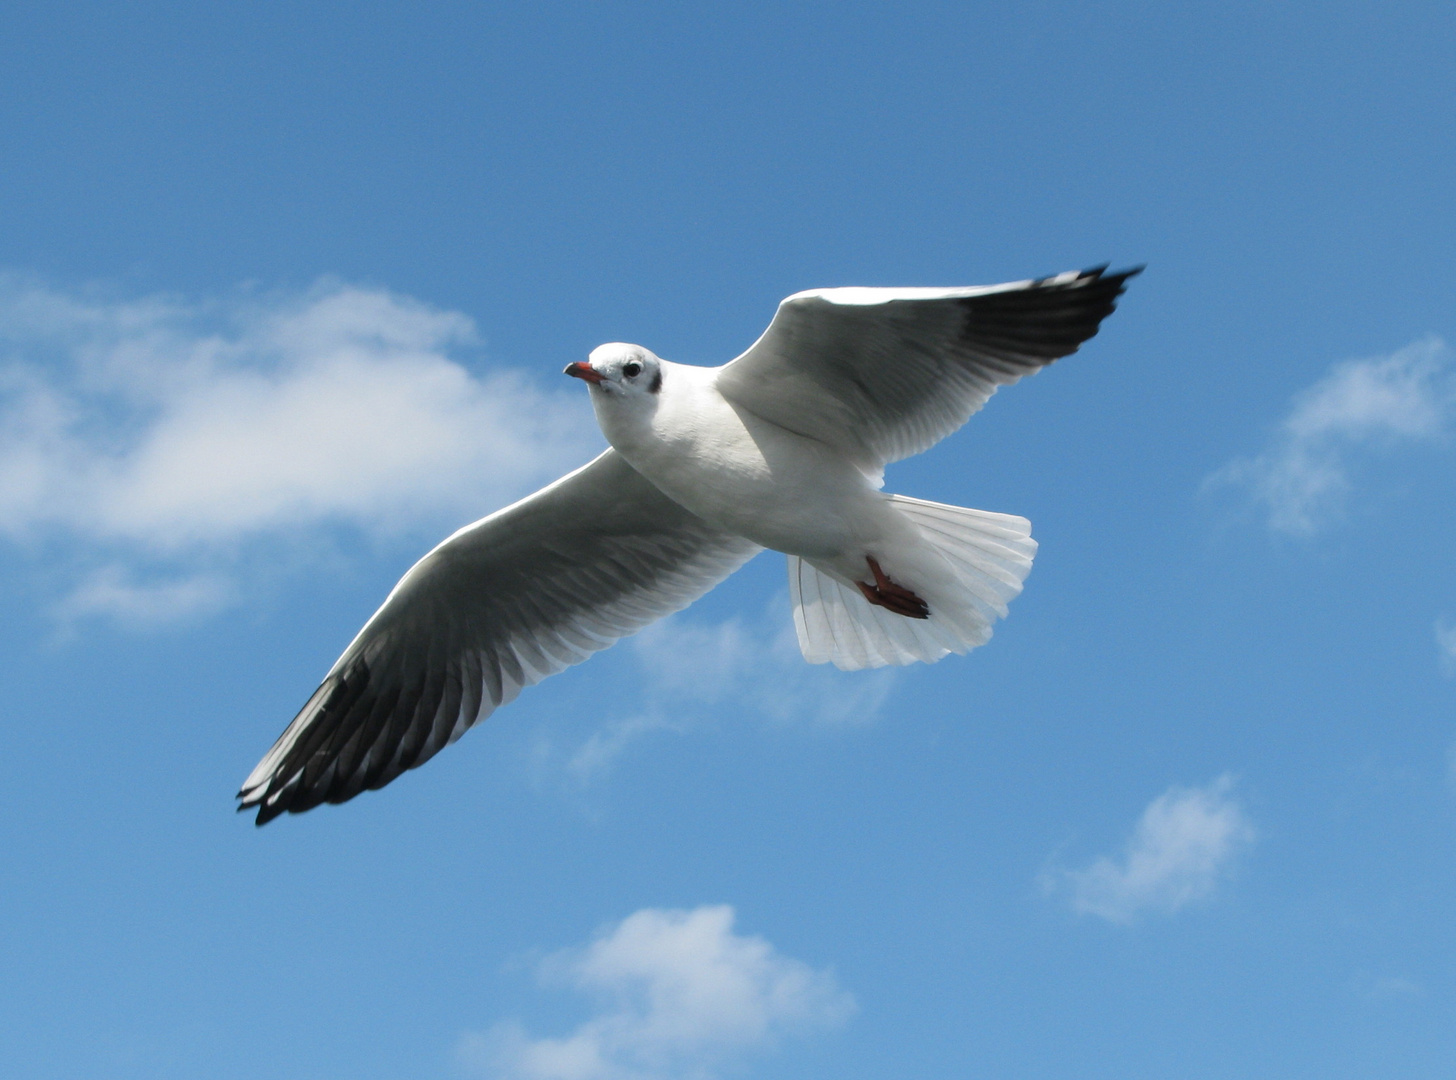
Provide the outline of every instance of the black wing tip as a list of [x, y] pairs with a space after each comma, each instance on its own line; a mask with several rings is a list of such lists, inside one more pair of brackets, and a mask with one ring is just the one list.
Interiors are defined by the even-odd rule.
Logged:
[[1109, 262], [1077, 272], [1070, 272], [1034, 281], [1028, 293], [1058, 292], [1064, 294], [1087, 290], [1088, 301], [1093, 304], [1106, 304], [1107, 308], [1098, 319], [1104, 318], [1115, 309], [1117, 300], [1125, 293], [1128, 280], [1143, 273], [1147, 264], [1140, 264], [1121, 270], [1108, 273]]
[[1141, 274], [1146, 268], [1147, 264], [1143, 263], [1126, 269], [1110, 273], [1105, 272], [1110, 264], [1104, 264], [1096, 269], [1096, 275], [1100, 280], [1114, 282], [1123, 287], [1128, 280]]
[[411, 765], [401, 769], [384, 773], [383, 777], [362, 785], [352, 785], [339, 792], [327, 788], [303, 788], [300, 775], [279, 787], [275, 787], [276, 780], [249, 800], [240, 793], [238, 797], [244, 800], [235, 808], [239, 813], [256, 810], [254, 825], [260, 828], [284, 814], [302, 814], [325, 804], [340, 804], [351, 800], [368, 791], [377, 790], [391, 782], [404, 772], [417, 766]]
[[[416, 702], [399, 711], [399, 690], [386, 688], [383, 698], [368, 664], [359, 658], [340, 673], [329, 674], [292, 723], [306, 725], [264, 781], [238, 791], [238, 813], [256, 809], [255, 825], [259, 827], [286, 813], [302, 814], [324, 803], [344, 803], [369, 790], [377, 790], [429, 760], [444, 745], [428, 727], [417, 738], [408, 734], [404, 720], [415, 719]], [[433, 699], [426, 698], [431, 725], [434, 711], [446, 700], [452, 703], [447, 713], [455, 724], [469, 710], [470, 726], [480, 717], [482, 704], [489, 701], [492, 710], [497, 698], [484, 693], [473, 699], [463, 692], [459, 678], [451, 675]], [[379, 746], [381, 740], [395, 749], [377, 756], [350, 744], [360, 742], [366, 748]]]
[[305, 786], [306, 775], [303, 769], [286, 772], [280, 767], [266, 783], [254, 789], [247, 796], [240, 792], [238, 797], [242, 800], [237, 810], [243, 812], [256, 809], [255, 825], [260, 827], [286, 813], [299, 814], [309, 811], [326, 802], [343, 803], [361, 792], [350, 790], [341, 794], [331, 793], [329, 784]]
[[285, 789], [278, 798], [270, 799], [266, 790], [254, 796], [250, 801], [240, 793], [238, 797], [244, 800], [236, 808], [236, 812], [243, 813], [256, 810], [254, 826], [261, 827], [285, 813], [301, 813], [313, 808], [318, 802], [306, 800], [299, 800], [293, 797], [296, 793]]
[[255, 826], [260, 827], [286, 810], [285, 806], [277, 805], [270, 807], [266, 800], [266, 795], [256, 795], [251, 798], [241, 789], [235, 797], [240, 802], [235, 808], [236, 813], [246, 813], [256, 809]]
[[1144, 271], [1147, 264], [1138, 264], [1129, 268], [1109, 273], [1110, 263], [1103, 263], [1083, 270], [1055, 275], [1033, 281], [1033, 287], [1057, 287], [1070, 288], [1085, 287], [1092, 284], [1116, 285], [1120, 293], [1126, 282]]
[[287, 738], [289, 731], [307, 717], [306, 726], [265, 781], [251, 790], [241, 789], [235, 797], [241, 801], [236, 810], [240, 813], [256, 808], [255, 826], [260, 827], [286, 812], [301, 813], [319, 804], [324, 799], [311, 797], [313, 793], [301, 785], [309, 760], [325, 755], [320, 754], [321, 744], [328, 744], [337, 733], [337, 724], [319, 723], [332, 711], [342, 706], [346, 714], [369, 683], [370, 670], [367, 662], [357, 658], [342, 674], [331, 672], [313, 693], [280, 738]]
[[969, 316], [964, 330], [968, 340], [1018, 356], [1020, 363], [1038, 368], [1075, 352], [1098, 332], [1103, 321], [1116, 310], [1118, 299], [1124, 294], [1128, 280], [1144, 271], [1144, 264], [1109, 273], [1107, 263], [1078, 271], [1070, 271], [966, 298], [961, 302]]

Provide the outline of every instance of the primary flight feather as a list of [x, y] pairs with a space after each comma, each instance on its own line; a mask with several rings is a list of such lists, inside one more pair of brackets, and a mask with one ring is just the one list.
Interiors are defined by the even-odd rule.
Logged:
[[1137, 269], [1110, 274], [1098, 269], [987, 287], [935, 289], [836, 288], [797, 293], [783, 301], [766, 332], [742, 356], [717, 369], [671, 363], [640, 346], [609, 343], [565, 370], [588, 384], [595, 414], [611, 448], [585, 466], [521, 501], [456, 532], [410, 568], [241, 787], [241, 808], [257, 807], [257, 824], [380, 787], [429, 758], [528, 686], [690, 604], [766, 546], [787, 553], [795, 626], [805, 659], [850, 669], [935, 660], [983, 644], [1030, 569], [1036, 547], [1024, 518], [925, 502], [880, 491], [884, 465], [926, 449], [962, 425], [997, 390], [1072, 352], [1094, 334]]

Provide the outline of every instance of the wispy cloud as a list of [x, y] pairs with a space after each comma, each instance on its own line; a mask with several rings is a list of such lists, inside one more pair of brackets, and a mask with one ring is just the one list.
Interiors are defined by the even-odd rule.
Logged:
[[1270, 528], [1287, 534], [1310, 535], [1338, 514], [1352, 488], [1351, 465], [1362, 452], [1404, 444], [1437, 442], [1449, 433], [1456, 418], [1456, 376], [1449, 351], [1441, 340], [1432, 336], [1386, 356], [1340, 363], [1323, 379], [1299, 395], [1268, 447], [1257, 456], [1235, 460], [1208, 478], [1205, 487], [1235, 486], [1247, 489], [1257, 505], [1264, 509]]
[[785, 1035], [840, 1025], [855, 1011], [853, 998], [838, 987], [833, 975], [779, 954], [764, 938], [734, 933], [734, 910], [727, 906], [702, 906], [691, 911], [643, 909], [602, 933], [587, 948], [555, 954], [540, 966], [543, 982], [566, 986], [599, 999], [599, 1010], [567, 1036], [532, 1038], [518, 1022], [502, 1022], [487, 1032], [465, 1034], [457, 1046], [458, 1061], [469, 1073], [504, 1080], [708, 1080], [753, 1054], [769, 1050]]
[[593, 734], [569, 756], [565, 767], [580, 781], [605, 772], [632, 741], [656, 731], [681, 732], [721, 714], [728, 705], [735, 717], [774, 722], [805, 722], [832, 725], [862, 723], [874, 718], [888, 696], [895, 679], [893, 670], [847, 673], [803, 662], [785, 597], [779, 597], [758, 619], [733, 618], [719, 623], [700, 622], [683, 615], [654, 624], [632, 639], [631, 650], [640, 674], [642, 697], [640, 709]]
[[1361, 972], [1351, 980], [1350, 987], [1358, 995], [1372, 1001], [1384, 1001], [1408, 999], [1422, 996], [1424, 992], [1422, 985], [1414, 980], [1403, 976], [1372, 976]]
[[1129, 924], [1144, 912], [1173, 913], [1189, 904], [1210, 897], [1238, 854], [1254, 840], [1253, 828], [1232, 793], [1233, 779], [1226, 775], [1201, 788], [1172, 788], [1152, 801], [1139, 820], [1120, 857], [1102, 856], [1082, 870], [1052, 870], [1042, 881], [1047, 890], [1066, 892], [1075, 911], [1095, 915], [1114, 923]]
[[53, 612], [64, 628], [71, 629], [77, 621], [103, 614], [124, 625], [144, 628], [215, 612], [228, 606], [235, 599], [234, 588], [229, 580], [207, 573], [156, 581], [137, 580], [122, 567], [108, 566], [88, 575], [71, 593], [55, 606]]
[[1439, 661], [1443, 673], [1448, 676], [1456, 676], [1456, 623], [1442, 616], [1436, 623], [1434, 629]]
[[[473, 518], [583, 462], [598, 442], [576, 397], [544, 393], [510, 370], [475, 375], [457, 356], [479, 351], [470, 319], [384, 290], [325, 281], [304, 292], [244, 293], [201, 302], [162, 296], [129, 299], [63, 291], [13, 277], [0, 279], [0, 534], [34, 548], [70, 542], [110, 568], [59, 606], [70, 615], [147, 613], [147, 621], [205, 606], [228, 594], [222, 567], [251, 541], [304, 538], [339, 524], [378, 538], [428, 526], [437, 531]], [[203, 563], [214, 585], [200, 585]]]

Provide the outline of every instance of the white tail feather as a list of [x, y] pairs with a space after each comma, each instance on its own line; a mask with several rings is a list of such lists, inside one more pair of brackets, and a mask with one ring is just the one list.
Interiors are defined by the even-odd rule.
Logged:
[[804, 658], [811, 663], [831, 662], [843, 670], [936, 661], [952, 652], [964, 653], [990, 639], [995, 619], [1006, 616], [1008, 602], [1020, 593], [1038, 546], [1030, 535], [1030, 524], [1025, 518], [928, 502], [897, 495], [889, 497], [954, 570], [957, 588], [952, 596], [939, 598], [926, 620], [908, 618], [869, 603], [858, 589], [827, 575], [796, 556], [788, 556], [790, 593], [798, 639]]

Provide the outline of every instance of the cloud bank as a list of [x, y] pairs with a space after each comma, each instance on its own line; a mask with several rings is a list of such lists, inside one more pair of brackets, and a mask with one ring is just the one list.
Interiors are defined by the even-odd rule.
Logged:
[[514, 1080], [705, 1080], [757, 1053], [770, 1050], [783, 1036], [841, 1025], [855, 1010], [853, 998], [838, 987], [833, 975], [779, 954], [765, 939], [734, 933], [734, 910], [727, 906], [702, 906], [691, 911], [643, 909], [605, 931], [584, 949], [555, 954], [540, 966], [543, 981], [584, 992], [601, 1002], [597, 1012], [567, 1036], [532, 1038], [517, 1021], [503, 1023], [484, 1034], [465, 1034], [457, 1048], [458, 1061], [472, 1075]]
[[1233, 779], [1226, 775], [1201, 788], [1172, 788], [1152, 801], [1141, 816], [1120, 857], [1100, 857], [1083, 870], [1058, 870], [1043, 880], [1048, 889], [1067, 892], [1075, 912], [1095, 915], [1113, 923], [1130, 924], [1145, 912], [1171, 914], [1191, 903], [1209, 898], [1236, 858], [1254, 839], [1254, 830], [1232, 793]]
[[1255, 457], [1236, 460], [1209, 477], [1205, 487], [1234, 486], [1246, 489], [1266, 515], [1270, 529], [1287, 534], [1310, 535], [1339, 514], [1352, 487], [1351, 467], [1362, 454], [1403, 444], [1435, 443], [1448, 436], [1456, 419], [1456, 375], [1449, 350], [1439, 338], [1429, 337], [1387, 356], [1340, 363], [1323, 379], [1298, 395], [1269, 446]]
[[456, 357], [479, 347], [471, 320], [388, 291], [325, 281], [303, 292], [247, 293], [201, 302], [163, 296], [129, 299], [65, 292], [17, 278], [0, 278], [0, 536], [33, 548], [71, 542], [101, 564], [59, 608], [74, 616], [109, 613], [152, 621], [229, 602], [239, 552], [251, 541], [297, 540], [340, 525], [380, 539], [429, 525], [435, 533], [475, 518], [582, 463], [598, 445], [583, 402], [565, 393], [545, 393], [509, 370], [476, 375]]

